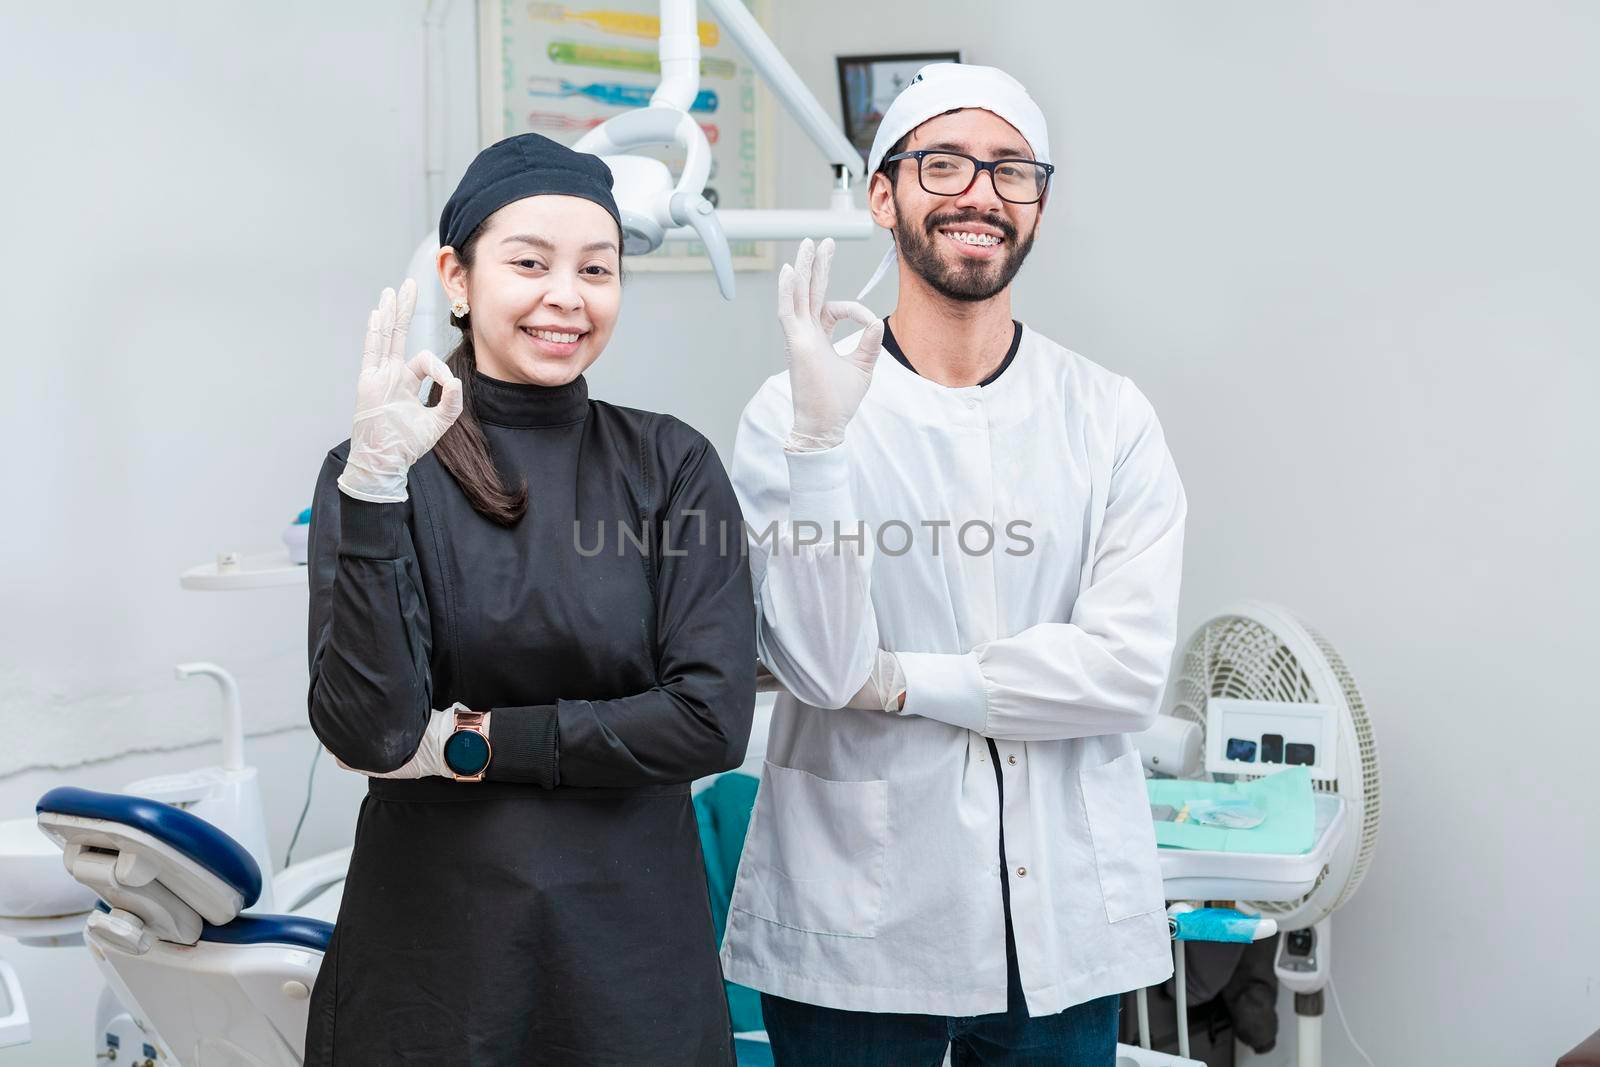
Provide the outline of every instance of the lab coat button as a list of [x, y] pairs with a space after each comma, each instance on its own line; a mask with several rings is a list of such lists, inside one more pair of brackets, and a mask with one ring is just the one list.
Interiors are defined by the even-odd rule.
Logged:
[[1025, 866], [1017, 867], [1017, 872], [1019, 877], [1026, 877], [1027, 873], [1027, 869]]
[[304, 983], [294, 980], [283, 982], [282, 991], [286, 997], [295, 1000], [302, 1000], [307, 998], [310, 992]]
[[1017, 762], [1017, 759], [1015, 755], [1008, 755], [1008, 763], [1014, 766]]

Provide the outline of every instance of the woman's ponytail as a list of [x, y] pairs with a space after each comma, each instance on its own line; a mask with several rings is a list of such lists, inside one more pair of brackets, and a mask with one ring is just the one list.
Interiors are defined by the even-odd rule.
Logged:
[[[514, 526], [526, 512], [528, 494], [525, 480], [514, 491], [506, 488], [494, 463], [488, 441], [476, 416], [474, 398], [475, 353], [469, 316], [451, 316], [451, 324], [461, 331], [461, 340], [445, 361], [462, 385], [462, 413], [432, 449], [441, 463], [457, 482], [474, 510], [502, 526]], [[463, 267], [471, 268], [479, 235], [481, 225], [456, 252]], [[434, 400], [439, 395], [435, 385]]]

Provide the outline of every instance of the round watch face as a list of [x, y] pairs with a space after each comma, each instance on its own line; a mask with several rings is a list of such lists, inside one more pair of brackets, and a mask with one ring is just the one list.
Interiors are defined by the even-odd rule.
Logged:
[[484, 769], [489, 759], [489, 744], [481, 734], [471, 730], [458, 730], [446, 740], [443, 751], [445, 763], [453, 773], [460, 775], [475, 775]]

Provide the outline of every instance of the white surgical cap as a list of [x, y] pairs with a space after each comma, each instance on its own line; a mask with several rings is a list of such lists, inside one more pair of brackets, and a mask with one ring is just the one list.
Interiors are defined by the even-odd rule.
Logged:
[[[988, 110], [1013, 126], [1026, 140], [1038, 162], [1050, 162], [1046, 124], [1042, 111], [1018, 81], [998, 68], [957, 63], [941, 63], [924, 66], [891, 103], [876, 133], [867, 164], [867, 175], [874, 174], [893, 145], [925, 121], [952, 110], [975, 108]], [[893, 243], [857, 298], [862, 299], [880, 280], [897, 258]]]

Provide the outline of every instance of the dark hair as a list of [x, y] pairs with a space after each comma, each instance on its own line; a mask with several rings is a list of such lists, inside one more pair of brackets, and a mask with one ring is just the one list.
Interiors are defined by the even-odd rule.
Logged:
[[[886, 174], [892, 185], [896, 182], [898, 169], [902, 160], [896, 160], [892, 162], [881, 162], [877, 172]], [[909, 131], [899, 139], [885, 152], [885, 160], [906, 150], [912, 132]]]
[[[506, 488], [494, 464], [490, 448], [476, 415], [473, 395], [475, 356], [469, 312], [467, 316], [450, 315], [450, 323], [461, 331], [461, 339], [446, 360], [447, 366], [460, 382], [462, 391], [462, 411], [454, 423], [433, 447], [440, 462], [456, 481], [474, 510], [502, 526], [515, 526], [526, 511], [528, 492], [525, 478], [514, 491]], [[463, 268], [471, 269], [475, 260], [476, 246], [487, 222], [480, 223], [455, 252]], [[441, 390], [435, 385], [431, 400], [436, 402]]]
[[[450, 324], [461, 331], [461, 339], [446, 359], [446, 364], [460, 382], [462, 389], [462, 411], [454, 423], [433, 447], [440, 462], [456, 481], [473, 508], [488, 519], [506, 527], [517, 525], [527, 508], [527, 484], [525, 478], [514, 491], [506, 488], [494, 463], [490, 447], [475, 413], [473, 398], [473, 376], [476, 364], [469, 311], [466, 316], [451, 315]], [[477, 244], [489, 221], [485, 218], [456, 250], [457, 260], [469, 271], [474, 265]], [[623, 233], [618, 225], [618, 282], [622, 283], [621, 256]], [[429, 403], [437, 403], [441, 390], [435, 384]]]

